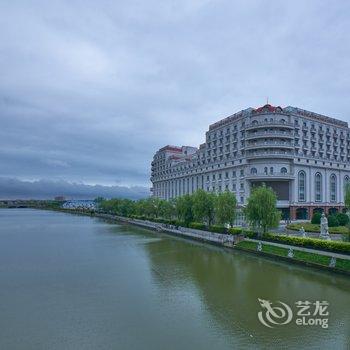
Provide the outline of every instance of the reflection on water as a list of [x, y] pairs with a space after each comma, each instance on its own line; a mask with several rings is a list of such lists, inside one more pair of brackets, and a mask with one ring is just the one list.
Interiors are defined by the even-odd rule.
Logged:
[[[112, 225], [101, 220], [58, 213], [21, 209], [5, 210], [0, 210], [0, 276], [1, 280], [0, 299], [0, 348], [9, 349], [173, 349], [292, 348], [326, 348], [345, 349], [349, 346], [350, 316], [348, 312], [350, 281], [344, 277], [264, 259], [176, 238], [125, 225]], [[298, 300], [327, 300], [330, 304], [329, 329], [291, 324], [269, 329], [258, 323], [257, 314], [260, 309], [258, 298], [274, 301], [281, 300], [292, 306]]]

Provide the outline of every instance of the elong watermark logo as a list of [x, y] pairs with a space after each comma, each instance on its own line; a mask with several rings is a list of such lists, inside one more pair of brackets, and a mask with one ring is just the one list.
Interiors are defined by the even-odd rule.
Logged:
[[317, 300], [313, 302], [308, 300], [302, 301], [300, 300], [295, 302], [295, 308], [294, 313], [291, 306], [281, 301], [273, 303], [271, 301], [258, 298], [262, 311], [258, 311], [258, 319], [263, 325], [269, 328], [286, 325], [293, 321], [298, 326], [319, 326], [325, 329], [328, 329], [329, 313], [328, 308], [330, 304], [326, 301], [321, 301]]

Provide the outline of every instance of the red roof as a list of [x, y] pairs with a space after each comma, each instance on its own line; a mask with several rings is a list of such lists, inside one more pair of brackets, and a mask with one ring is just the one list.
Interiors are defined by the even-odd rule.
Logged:
[[178, 152], [182, 152], [182, 151], [181, 147], [167, 145], [167, 146], [164, 147], [159, 150], [164, 151], [169, 151]]
[[282, 111], [282, 108], [279, 106], [273, 106], [269, 104], [265, 104], [264, 106], [254, 109], [253, 113], [268, 112], [273, 112]]

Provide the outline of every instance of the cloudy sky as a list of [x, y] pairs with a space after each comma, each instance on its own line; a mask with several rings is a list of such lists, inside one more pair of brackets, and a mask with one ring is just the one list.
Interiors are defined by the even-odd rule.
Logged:
[[284, 106], [291, 105], [350, 121], [349, 89], [350, 85], [350, 3], [345, 1], [249, 1], [200, 0], [158, 1], [51, 0], [47, 1], [22, 0], [1, 0], [0, 7], [0, 184], [13, 178], [26, 182], [43, 180], [49, 186], [49, 181], [120, 186], [149, 186], [150, 162], [155, 150], [167, 144], [199, 146], [204, 140], [204, 134], [209, 124], [239, 110], [264, 104], [267, 96], [272, 104]]

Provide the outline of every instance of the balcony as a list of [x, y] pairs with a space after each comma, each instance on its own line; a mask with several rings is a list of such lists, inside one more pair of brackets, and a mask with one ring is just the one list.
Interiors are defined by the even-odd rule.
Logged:
[[261, 172], [263, 173], [249, 174], [247, 174], [245, 178], [248, 180], [289, 180], [294, 179], [294, 173], [284, 173], [280, 172], [268, 173]]
[[291, 152], [287, 152], [279, 151], [271, 149], [272, 150], [260, 151], [252, 151], [248, 153], [247, 152], [246, 159], [269, 158], [279, 158], [283, 159], [290, 158], [294, 158], [294, 154]]
[[292, 133], [288, 132], [279, 131], [275, 130], [277, 131], [266, 131], [247, 134], [246, 139], [247, 140], [263, 138], [277, 138], [275, 137], [282, 138], [288, 138], [292, 139], [294, 137]]
[[247, 145], [245, 149], [247, 150], [265, 148], [286, 148], [293, 149], [295, 145], [289, 142], [276, 142], [270, 141], [268, 142], [260, 142], [253, 144], [251, 144]]
[[267, 127], [282, 127], [290, 129], [294, 129], [294, 124], [288, 122], [272, 121], [266, 121], [268, 122], [263, 121], [261, 122], [248, 124], [245, 129], [248, 130], [257, 129]]

